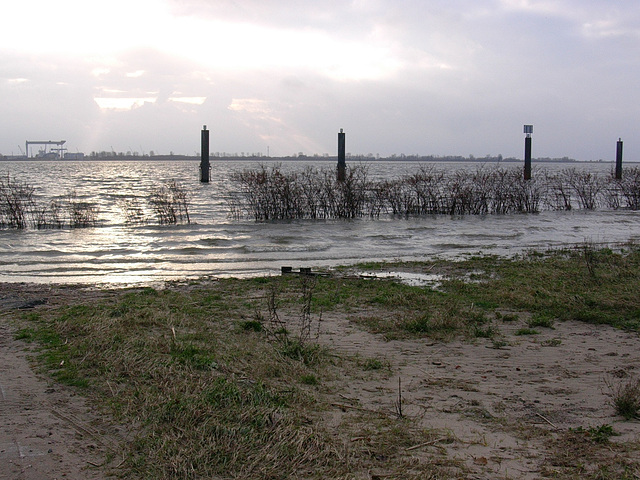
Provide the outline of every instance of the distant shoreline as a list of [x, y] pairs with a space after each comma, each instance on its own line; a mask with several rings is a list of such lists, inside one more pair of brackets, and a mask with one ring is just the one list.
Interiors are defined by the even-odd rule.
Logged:
[[[506, 158], [499, 160], [494, 157], [488, 158], [438, 157], [395, 157], [374, 158], [362, 156], [347, 157], [347, 162], [365, 162], [430, 163], [500, 164], [514, 164], [523, 163], [524, 159]], [[28, 158], [17, 156], [0, 156], [0, 162], [70, 162], [123, 161], [201, 161], [200, 156], [167, 155], [158, 155], [146, 156], [117, 156], [95, 157], [88, 156], [83, 159], [47, 159], [32, 157]], [[252, 157], [228, 156], [222, 157], [210, 156], [210, 161], [229, 162], [227, 161], [243, 162], [337, 162], [337, 156], [323, 157], [306, 156], [296, 157], [274, 157], [258, 156]], [[564, 158], [534, 158], [531, 163], [544, 164], [554, 164], [563, 163], [570, 164], [615, 163], [615, 160], [579, 160]], [[624, 164], [634, 164], [639, 162], [625, 161]]]

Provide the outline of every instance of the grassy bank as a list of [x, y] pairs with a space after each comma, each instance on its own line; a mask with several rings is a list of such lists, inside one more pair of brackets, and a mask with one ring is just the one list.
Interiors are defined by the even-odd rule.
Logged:
[[[357, 278], [345, 272], [325, 277], [288, 276], [241, 280], [231, 279], [170, 285], [161, 290], [148, 288], [114, 292], [107, 297], [76, 299], [61, 307], [40, 308], [23, 315], [17, 336], [38, 346], [42, 364], [56, 380], [73, 386], [118, 423], [129, 425], [131, 441], [112, 454], [125, 461], [110, 472], [120, 477], [141, 479], [198, 478], [372, 478], [374, 470], [389, 478], [467, 478], [468, 468], [441, 448], [428, 455], [416, 455], [418, 447], [456, 441], [450, 431], [428, 427], [403, 413], [402, 386], [389, 394], [388, 408], [366, 408], [348, 395], [351, 381], [385, 381], [393, 377], [396, 366], [381, 356], [339, 353], [316, 342], [328, 318], [337, 318], [389, 340], [413, 339], [483, 341], [498, 348], [505, 343], [499, 325], [524, 320], [528, 336], [568, 319], [608, 325], [636, 332], [640, 329], [640, 249], [631, 245], [616, 251], [585, 246], [560, 251], [527, 254], [517, 258], [477, 257], [458, 262], [432, 262], [358, 266], [373, 273], [388, 269], [441, 275], [438, 285], [417, 287], [390, 280]], [[593, 449], [609, 449], [620, 457], [603, 456], [602, 467], [579, 478], [625, 478], [621, 460], [627, 461], [622, 447], [593, 442], [574, 432]], [[575, 478], [570, 468], [557, 468], [554, 478]]]

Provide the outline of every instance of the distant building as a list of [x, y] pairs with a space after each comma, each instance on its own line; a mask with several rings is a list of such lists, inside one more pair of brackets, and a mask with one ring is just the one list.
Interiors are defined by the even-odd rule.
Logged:
[[84, 160], [85, 154], [80, 152], [76, 153], [70, 153], [68, 152], [64, 154], [64, 159], [67, 160]]

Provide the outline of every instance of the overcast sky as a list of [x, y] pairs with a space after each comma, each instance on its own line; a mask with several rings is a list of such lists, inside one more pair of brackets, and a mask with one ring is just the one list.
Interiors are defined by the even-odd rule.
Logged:
[[523, 124], [534, 124], [533, 156], [614, 160], [617, 137], [624, 139], [625, 160], [640, 161], [638, 114], [640, 107], [640, 2], [636, 0], [108, 0], [4, 0], [0, 7], [0, 154], [19, 154], [26, 140], [66, 140], [70, 153], [106, 150], [188, 154], [199, 152], [202, 124], [210, 128], [211, 152], [269, 153], [273, 156], [336, 153], [339, 128], [347, 133], [347, 151], [354, 154], [497, 155], [524, 157]]

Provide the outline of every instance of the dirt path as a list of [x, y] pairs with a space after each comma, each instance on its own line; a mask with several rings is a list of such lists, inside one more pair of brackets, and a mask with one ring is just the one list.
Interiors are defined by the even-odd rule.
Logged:
[[[114, 438], [104, 428], [99, 419], [89, 408], [84, 399], [61, 386], [52, 384], [34, 372], [29, 361], [29, 346], [23, 342], [15, 339], [15, 327], [13, 321], [21, 310], [46, 303], [45, 296], [47, 292], [38, 287], [33, 290], [24, 289], [17, 295], [0, 288], [0, 480], [62, 480], [94, 480], [106, 478], [100, 465], [105, 464], [108, 448], [114, 445]], [[114, 458], [111, 466], [119, 460]]]

